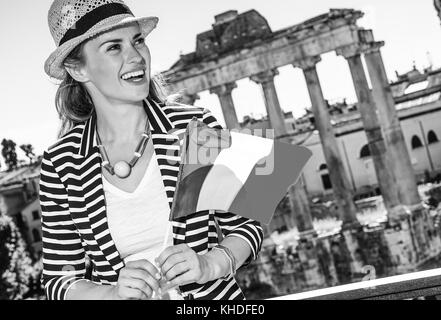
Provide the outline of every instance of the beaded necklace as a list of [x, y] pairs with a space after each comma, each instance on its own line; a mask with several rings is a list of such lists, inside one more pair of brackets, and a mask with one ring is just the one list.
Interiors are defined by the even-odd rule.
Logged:
[[133, 158], [128, 162], [123, 160], [116, 162], [113, 167], [110, 163], [109, 158], [101, 139], [99, 135], [98, 130], [96, 130], [97, 137], [98, 147], [103, 158], [102, 165], [111, 175], [115, 175], [122, 179], [128, 177], [138, 160], [143, 154], [146, 148], [148, 142], [151, 137], [151, 133], [149, 129], [149, 122], [147, 118], [145, 129], [141, 136], [141, 139], [136, 148], [134, 154]]

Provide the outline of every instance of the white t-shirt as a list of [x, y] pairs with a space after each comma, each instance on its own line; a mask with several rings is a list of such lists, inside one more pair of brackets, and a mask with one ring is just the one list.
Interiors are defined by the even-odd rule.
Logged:
[[[168, 220], [170, 211], [167, 197], [155, 152], [154, 152], [139, 186], [132, 192], [127, 192], [118, 188], [112, 184], [103, 176], [103, 184], [107, 206], [107, 216], [110, 233], [114, 241], [116, 247], [125, 263], [135, 260], [147, 259], [154, 265], [154, 260], [161, 252], [164, 248], [173, 244], [172, 225]], [[168, 235], [167, 239], [164, 238]]]

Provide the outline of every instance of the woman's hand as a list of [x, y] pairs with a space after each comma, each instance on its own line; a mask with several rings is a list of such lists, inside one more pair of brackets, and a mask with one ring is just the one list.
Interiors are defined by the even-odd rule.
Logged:
[[216, 278], [215, 273], [216, 266], [214, 261], [207, 255], [200, 255], [198, 254], [186, 244], [179, 244], [181, 245], [171, 246], [165, 249], [155, 261], [160, 269], [162, 274], [163, 280], [166, 284], [160, 288], [164, 291], [176, 286], [180, 286], [195, 282], [199, 284], [205, 283]]
[[117, 283], [113, 290], [113, 299], [135, 299], [142, 300], [151, 299], [154, 292], [159, 292], [159, 280], [161, 277], [157, 268], [147, 260], [139, 260], [128, 262], [120, 271]]

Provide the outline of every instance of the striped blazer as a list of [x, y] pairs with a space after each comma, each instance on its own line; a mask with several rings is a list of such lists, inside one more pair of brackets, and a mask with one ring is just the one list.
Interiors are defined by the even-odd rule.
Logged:
[[[90, 281], [108, 286], [117, 283], [119, 270], [125, 266], [110, 235], [106, 214], [106, 204], [102, 181], [102, 159], [96, 141], [96, 118], [94, 114], [90, 119], [76, 126], [61, 138], [44, 153], [41, 169], [40, 184], [40, 201], [42, 212], [43, 250], [43, 272], [42, 281], [48, 299], [65, 299], [67, 292], [72, 285], [86, 278], [86, 255], [89, 259], [91, 270]], [[175, 103], [167, 104], [158, 104], [150, 100], [144, 106], [150, 122], [152, 141], [169, 203], [171, 207], [177, 180], [180, 157], [180, 147], [187, 124], [194, 116], [211, 127], [222, 128], [217, 122], [208, 109]], [[175, 245], [185, 243], [199, 254], [204, 254], [221, 241], [221, 238], [230, 235], [242, 238], [251, 246], [252, 253], [244, 265], [256, 258], [260, 250], [263, 238], [263, 232], [259, 223], [228, 212], [212, 210], [198, 212], [172, 221], [173, 229], [173, 241]], [[185, 299], [241, 299], [245, 298], [234, 278], [231, 276], [227, 279], [221, 279], [202, 284], [191, 283], [180, 287]]]

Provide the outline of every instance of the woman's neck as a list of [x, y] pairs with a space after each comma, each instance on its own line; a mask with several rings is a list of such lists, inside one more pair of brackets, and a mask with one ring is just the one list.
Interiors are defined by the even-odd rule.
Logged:
[[123, 143], [131, 141], [138, 138], [145, 129], [147, 119], [147, 115], [144, 109], [142, 100], [138, 103], [101, 103], [95, 104], [95, 108], [97, 115], [97, 129], [101, 139], [103, 142], [112, 143]]

